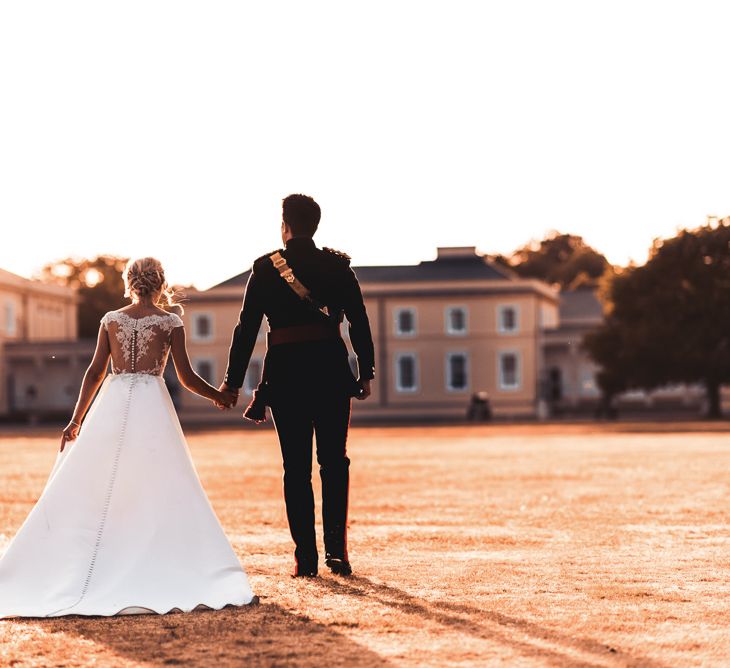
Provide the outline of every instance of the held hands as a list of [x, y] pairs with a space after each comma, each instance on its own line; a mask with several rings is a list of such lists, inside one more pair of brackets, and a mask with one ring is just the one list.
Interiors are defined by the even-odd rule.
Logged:
[[68, 441], [72, 441], [76, 439], [79, 433], [80, 429], [80, 425], [76, 422], [72, 420], [64, 429], [62, 433], [60, 452], [63, 452]]
[[237, 403], [239, 394], [239, 390], [235, 388], [229, 388], [225, 382], [221, 384], [218, 392], [220, 396], [214, 400], [214, 405], [221, 410], [226, 410], [235, 407]]

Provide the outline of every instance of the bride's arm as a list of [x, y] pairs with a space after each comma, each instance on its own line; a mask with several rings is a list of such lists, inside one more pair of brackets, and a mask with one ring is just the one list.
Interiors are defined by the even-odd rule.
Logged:
[[194, 371], [190, 362], [186, 346], [185, 331], [184, 327], [175, 327], [171, 334], [171, 352], [178, 378], [183, 387], [196, 394], [219, 404], [228, 405], [229, 401], [225, 395], [207, 382]]
[[110, 350], [107, 331], [101, 324], [98, 335], [96, 349], [92, 360], [85, 373], [77, 402], [70, 422], [63, 431], [61, 447], [62, 452], [66, 442], [74, 440], [77, 436], [84, 417], [93, 399], [107, 372], [110, 354]]

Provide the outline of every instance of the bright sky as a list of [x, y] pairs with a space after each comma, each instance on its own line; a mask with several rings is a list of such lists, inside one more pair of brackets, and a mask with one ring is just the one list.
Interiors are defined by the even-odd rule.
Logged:
[[324, 209], [317, 242], [347, 251], [357, 264], [413, 263], [434, 257], [436, 245], [475, 245], [484, 252], [508, 252], [551, 229], [579, 233], [616, 263], [644, 259], [653, 237], [672, 235], [678, 227], [702, 225], [707, 214], [730, 215], [730, 138], [727, 29], [730, 13], [725, 2], [571, 1], [371, 0], [367, 2], [241, 2], [26, 0], [0, 3], [0, 267], [28, 276], [52, 259], [106, 253], [159, 256], [171, 281], [207, 287], [247, 268], [256, 257], [279, 246], [280, 199], [291, 191], [312, 194]]

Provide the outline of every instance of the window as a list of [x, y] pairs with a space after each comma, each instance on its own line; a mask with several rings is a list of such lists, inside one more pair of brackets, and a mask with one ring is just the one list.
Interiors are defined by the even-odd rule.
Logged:
[[400, 392], [415, 392], [417, 389], [418, 378], [417, 377], [417, 360], [415, 354], [409, 353], [401, 353], [396, 356], [396, 389]]
[[580, 395], [588, 397], [595, 397], [600, 395], [600, 391], [596, 384], [594, 370], [589, 367], [581, 367], [580, 372]]
[[548, 374], [547, 393], [547, 398], [551, 401], [561, 401], [563, 397], [563, 377], [561, 368], [557, 367], [551, 367]]
[[247, 369], [244, 381], [244, 392], [248, 395], [252, 395], [254, 391], [258, 386], [261, 379], [262, 369], [262, 361], [259, 359], [251, 359]]
[[513, 333], [519, 331], [519, 310], [517, 306], [511, 305], [504, 305], [498, 307], [497, 317], [498, 321], [498, 331], [501, 333]]
[[514, 352], [500, 352], [498, 364], [499, 378], [499, 388], [502, 390], [514, 390], [519, 388], [521, 384], [520, 373], [520, 362], [518, 353]]
[[401, 308], [396, 310], [395, 315], [395, 331], [398, 336], [411, 336], [415, 335], [416, 329], [416, 313], [414, 308]]
[[192, 316], [192, 339], [196, 341], [203, 341], [213, 339], [213, 319], [210, 314], [200, 313], [194, 313]]
[[467, 311], [465, 307], [447, 307], [446, 312], [446, 332], [451, 335], [465, 335], [467, 332]]
[[448, 391], [462, 391], [468, 389], [468, 357], [466, 353], [460, 352], [458, 353], [448, 353], [446, 359], [446, 383]]
[[193, 361], [193, 366], [197, 374], [207, 382], [211, 384], [217, 384], [215, 381], [214, 364], [213, 360], [204, 358], [199, 358]]
[[9, 301], [5, 303], [5, 310], [4, 308], [5, 315], [4, 320], [5, 318], [5, 331], [7, 335], [12, 336], [16, 335], [16, 327], [15, 304]]

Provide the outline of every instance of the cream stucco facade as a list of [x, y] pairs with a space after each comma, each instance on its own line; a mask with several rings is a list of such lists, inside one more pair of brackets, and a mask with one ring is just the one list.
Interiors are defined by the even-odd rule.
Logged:
[[[558, 292], [540, 281], [519, 279], [488, 263], [471, 248], [439, 249], [438, 259], [410, 267], [353, 267], [359, 278], [371, 324], [376, 353], [376, 377], [373, 384], [373, 395], [365, 402], [354, 402], [354, 418], [414, 420], [460, 418], [465, 415], [474, 392], [487, 393], [496, 417], [532, 417], [538, 415], [540, 378], [543, 371], [542, 343], [545, 331], [558, 325]], [[230, 335], [238, 319], [247, 274], [205, 291], [189, 291], [184, 317], [193, 366], [216, 385], [225, 373]], [[191, 419], [225, 419], [226, 414], [215, 414], [201, 399], [185, 394], [181, 398], [181, 415]], [[246, 398], [257, 383], [265, 350], [265, 324], [255, 349], [244, 388]], [[342, 334], [349, 344], [346, 322]]]
[[0, 389], [0, 416], [30, 407], [35, 408], [43, 405], [65, 407], [68, 402], [65, 398], [67, 386], [76, 380], [69, 377], [70, 360], [67, 348], [77, 346], [77, 297], [74, 289], [24, 278], [0, 269]]

